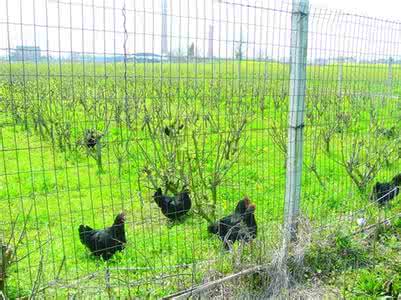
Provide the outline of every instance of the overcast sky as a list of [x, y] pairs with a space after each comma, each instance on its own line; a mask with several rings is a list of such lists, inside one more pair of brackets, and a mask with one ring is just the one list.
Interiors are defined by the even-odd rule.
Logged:
[[328, 8], [340, 9], [351, 12], [364, 14], [369, 16], [389, 18], [394, 19], [392, 20], [400, 19], [401, 1], [397, 0], [382, 0], [378, 1], [368, 0], [309, 0], [310, 4], [313, 5]]
[[[123, 54], [126, 36], [126, 53], [145, 52], [161, 53], [162, 19], [162, 0], [0, 0], [0, 39], [1, 55], [5, 55], [7, 49], [20, 45], [31, 46], [36, 45], [40, 47], [44, 56], [48, 50], [49, 55], [67, 57], [73, 52], [101, 55]], [[213, 25], [213, 55], [220, 57], [233, 57], [235, 50], [242, 40], [242, 48], [248, 57], [268, 56], [277, 59], [289, 57], [290, 39], [291, 1], [266, 0], [167, 0], [167, 31], [169, 51], [176, 52], [180, 49], [185, 52], [193, 42], [198, 55], [207, 55], [210, 25]], [[396, 20], [401, 8], [401, 0], [310, 0], [311, 10], [309, 32], [309, 57], [313, 59], [343, 56], [356, 57], [361, 60], [384, 58], [391, 56], [398, 58], [401, 54], [401, 25], [396, 22], [388, 22], [381, 19]], [[363, 15], [375, 17], [380, 19], [363, 18]], [[127, 15], [124, 28], [123, 11]], [[343, 14], [349, 11], [355, 15]]]

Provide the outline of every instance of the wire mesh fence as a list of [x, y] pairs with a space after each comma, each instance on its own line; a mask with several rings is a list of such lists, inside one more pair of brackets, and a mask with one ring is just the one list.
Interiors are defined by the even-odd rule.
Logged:
[[[313, 240], [341, 227], [348, 233], [339, 240], [360, 234], [369, 236], [370, 224], [386, 224], [398, 216], [399, 204], [391, 199], [398, 195], [400, 146], [400, 67], [401, 23], [306, 6], [300, 12], [290, 3], [278, 1], [240, 0], [236, 1], [166, 1], [83, 0], [79, 1], [42, 0], [22, 1], [4, 0], [0, 5], [0, 139], [0, 236], [3, 246], [0, 279], [4, 293], [12, 298], [34, 295], [46, 297], [163, 297], [235, 274], [260, 272], [259, 267], [271, 264], [282, 242], [286, 188], [293, 187], [301, 195], [299, 227], [305, 236], [297, 241]], [[235, 298], [273, 280], [260, 277], [209, 292], [208, 297]], [[291, 56], [296, 34], [299, 23], [306, 20], [307, 51], [301, 59]], [[302, 114], [303, 122], [293, 126], [290, 102], [293, 96], [301, 97], [305, 104], [295, 112]], [[328, 260], [329, 268], [322, 267], [324, 252], [309, 259], [310, 265], [318, 265], [323, 270], [337, 268], [337, 262]], [[303, 146], [303, 160], [298, 160], [298, 169], [292, 169], [293, 154], [302, 155], [289, 149], [295, 143]], [[345, 266], [355, 268], [368, 258], [344, 252], [352, 258]], [[294, 82], [306, 84], [304, 95], [295, 95], [290, 88]], [[287, 139], [292, 129], [302, 133], [301, 140]], [[305, 67], [306, 79], [295, 76], [294, 68]], [[277, 290], [270, 286], [257, 296], [270, 296]], [[289, 179], [302, 179], [302, 189]], [[241, 199], [242, 213], [233, 213]], [[344, 283], [344, 291], [352, 289]], [[341, 245], [352, 250], [351, 244]]]

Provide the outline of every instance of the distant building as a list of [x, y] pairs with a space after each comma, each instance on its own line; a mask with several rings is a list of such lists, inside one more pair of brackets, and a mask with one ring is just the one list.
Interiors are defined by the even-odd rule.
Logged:
[[353, 57], [336, 57], [338, 58], [334, 58], [333, 61], [336, 62], [350, 63], [354, 63], [357, 62], [357, 59]]
[[135, 53], [128, 58], [128, 61], [143, 62], [158, 62], [167, 61], [167, 58], [168, 57], [153, 53]]
[[75, 62], [100, 63], [109, 63], [120, 62], [124, 62], [124, 55], [116, 55], [118, 54], [112, 55], [105, 55], [107, 54], [101, 55], [102, 54], [94, 55], [86, 54], [79, 52], [71, 52], [70, 57], [64, 60]]
[[214, 29], [213, 25], [210, 25], [209, 28], [209, 33], [208, 48], [208, 52], [207, 54], [208, 58], [213, 58], [214, 53], [213, 52], [213, 45], [214, 33]]
[[83, 59], [83, 57], [81, 53], [79, 52], [73, 52], [75, 51], [71, 52], [70, 56], [72, 61], [82, 61]]
[[24, 60], [25, 61], [31, 61], [40, 60], [41, 56], [41, 52], [40, 47], [32, 46], [16, 46], [16, 48], [10, 53], [11, 55], [11, 60], [15, 60], [20, 61]]

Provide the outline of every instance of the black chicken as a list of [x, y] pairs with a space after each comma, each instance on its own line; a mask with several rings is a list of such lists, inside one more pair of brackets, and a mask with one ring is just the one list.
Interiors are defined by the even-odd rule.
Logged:
[[401, 179], [401, 174], [397, 174], [399, 175], [394, 176], [391, 182], [384, 182], [386, 183], [376, 182], [376, 183], [373, 188], [372, 195], [371, 193], [370, 199], [378, 203], [378, 205], [382, 206], [386, 204], [398, 195], [400, 191]]
[[175, 125], [167, 126], [164, 128], [164, 133], [168, 136], [170, 137], [179, 133], [184, 127], [184, 125], [182, 124], [180, 125], [176, 128], [173, 126]]
[[169, 126], [166, 126], [164, 130], [164, 132], [167, 136], [171, 136], [172, 135], [172, 131]]
[[225, 248], [228, 249], [230, 243], [233, 243], [238, 240], [242, 240], [248, 242], [256, 238], [257, 232], [257, 227], [256, 220], [254, 214], [256, 208], [255, 204], [251, 204], [250, 198], [245, 197], [245, 198], [239, 201], [235, 209], [234, 213], [221, 219], [215, 223], [208, 226], [209, 233], [216, 234], [223, 242]]
[[158, 188], [156, 192], [155, 192], [153, 196], [154, 200], [161, 209], [163, 214], [168, 218], [172, 220], [176, 220], [182, 216], [188, 213], [191, 208], [192, 203], [189, 195], [189, 191], [186, 189], [180, 193], [172, 197], [171, 196], [163, 195], [161, 188]]
[[97, 135], [95, 130], [86, 130], [85, 135], [85, 145], [90, 149], [94, 149], [97, 143]]
[[256, 209], [256, 205], [254, 204], [250, 204], [247, 209], [244, 216], [243, 221], [243, 222], [246, 226], [245, 230], [241, 231], [240, 230], [240, 234], [239, 239], [248, 242], [256, 238], [257, 234], [257, 226], [256, 219], [254, 214]]
[[125, 229], [125, 214], [123, 212], [117, 215], [112, 226], [101, 230], [97, 230], [93, 229], [86, 225], [79, 225], [79, 234], [81, 242], [84, 245], [90, 250], [93, 255], [98, 256], [102, 256], [103, 259], [106, 260], [110, 259], [117, 251], [123, 250], [126, 242]]
[[85, 146], [90, 150], [94, 150], [96, 145], [100, 142], [101, 138], [105, 135], [103, 133], [98, 131], [95, 129], [88, 129], [85, 131], [85, 135], [83, 139], [80, 143], [81, 145]]

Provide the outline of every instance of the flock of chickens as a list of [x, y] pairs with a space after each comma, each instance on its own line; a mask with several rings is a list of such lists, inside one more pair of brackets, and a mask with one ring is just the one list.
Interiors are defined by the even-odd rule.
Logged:
[[[249, 242], [255, 238], [257, 234], [257, 227], [256, 220], [254, 215], [256, 207], [247, 196], [239, 201], [233, 213], [208, 226], [208, 232], [217, 235], [222, 241], [225, 249], [229, 249], [232, 244], [236, 241], [242, 241]], [[125, 221], [126, 217], [124, 211], [116, 216], [113, 225], [102, 230], [96, 230], [86, 225], [79, 225], [79, 234], [81, 243], [87, 247], [93, 255], [101, 257], [105, 260], [110, 259], [116, 252], [124, 249], [126, 243], [125, 226]], [[171, 220], [176, 220], [186, 215], [191, 209], [191, 201], [188, 190], [186, 189], [174, 196], [170, 196], [163, 194], [161, 188], [158, 188], [153, 196], [154, 201], [159, 207], [164, 215]]]
[[[248, 197], [245, 197], [239, 201], [233, 213], [208, 226], [208, 232], [217, 235], [221, 240], [225, 249], [229, 249], [232, 244], [237, 241], [249, 242], [257, 237], [257, 225], [255, 217], [255, 212], [256, 206], [252, 203]], [[125, 224], [126, 216], [123, 212], [116, 216], [113, 225], [102, 230], [96, 230], [86, 225], [79, 225], [79, 234], [82, 244], [86, 246], [94, 256], [100, 256], [105, 260], [109, 259], [118, 251], [123, 250], [127, 241], [125, 233]], [[176, 195], [172, 196], [165, 195], [159, 187], [153, 195], [154, 201], [159, 207], [164, 215], [171, 220], [176, 220], [186, 215], [191, 210], [191, 201], [188, 189], [185, 189]], [[374, 186], [371, 196], [371, 200], [375, 202], [380, 206], [384, 206], [399, 194], [401, 182], [401, 174], [398, 174], [389, 182], [382, 183], [378, 181]]]

